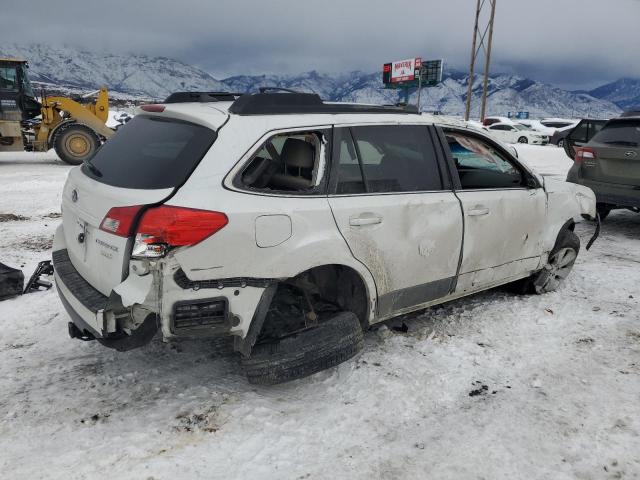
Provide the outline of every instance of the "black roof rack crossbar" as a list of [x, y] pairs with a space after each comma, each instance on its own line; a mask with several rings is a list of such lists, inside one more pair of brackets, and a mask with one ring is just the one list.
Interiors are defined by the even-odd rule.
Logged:
[[292, 93], [301, 93], [294, 90], [286, 88], [278, 87], [259, 87], [259, 92], [261, 93], [265, 93], [269, 91], [279, 92]]
[[224, 92], [176, 92], [171, 94], [165, 99], [163, 103], [182, 103], [195, 102], [204, 103], [226, 101], [234, 101], [239, 97], [243, 95], [243, 93]]
[[323, 102], [319, 95], [310, 93], [266, 93], [248, 94], [240, 96], [229, 108], [229, 112], [238, 115], [300, 114], [309, 114], [313, 113], [322, 114], [357, 113], [391, 113], [414, 114], [418, 113], [417, 107], [413, 106], [400, 107], [342, 103], [329, 103]]

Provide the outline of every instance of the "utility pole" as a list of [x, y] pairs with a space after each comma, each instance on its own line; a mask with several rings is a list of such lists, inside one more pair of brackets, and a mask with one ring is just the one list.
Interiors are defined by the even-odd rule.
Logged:
[[[481, 51], [484, 53], [485, 59], [483, 89], [480, 120], [483, 121], [486, 113], [486, 104], [491, 57], [493, 31], [494, 27], [495, 11], [497, 0], [477, 0], [476, 12], [472, 42], [471, 58], [469, 72], [469, 81], [465, 113], [465, 120], [469, 120], [470, 116], [472, 99], [475, 68], [476, 63], [480, 56]], [[487, 24], [481, 26], [481, 19], [485, 6], [490, 7], [490, 15]]]

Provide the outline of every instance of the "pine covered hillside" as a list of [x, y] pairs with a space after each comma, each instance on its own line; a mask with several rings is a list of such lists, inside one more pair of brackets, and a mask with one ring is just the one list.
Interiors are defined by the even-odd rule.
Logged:
[[[172, 92], [185, 90], [246, 92], [255, 90], [261, 86], [274, 86], [318, 93], [325, 100], [386, 104], [398, 102], [398, 92], [383, 89], [380, 72], [365, 72], [357, 71], [340, 74], [329, 74], [312, 71], [294, 75], [242, 75], [220, 80], [198, 68], [170, 58], [139, 55], [118, 55], [87, 51], [69, 47], [53, 47], [37, 45], [0, 46], [0, 56], [19, 56], [30, 61], [32, 79], [49, 89], [55, 87], [71, 93], [94, 90], [103, 85], [109, 87], [112, 98], [131, 98], [161, 100]], [[557, 116], [606, 118], [619, 115], [621, 110], [615, 103], [626, 96], [638, 96], [638, 84], [622, 83], [617, 88], [605, 86], [603, 91], [585, 92], [571, 92], [546, 84], [512, 75], [496, 74], [490, 80], [489, 87], [488, 114], [505, 115], [511, 111], [529, 111], [533, 117]], [[425, 111], [437, 111], [451, 115], [463, 115], [467, 93], [468, 77], [466, 73], [448, 69], [441, 85], [423, 90], [421, 108]], [[474, 116], [478, 116], [482, 84], [478, 76], [474, 83]], [[418, 95], [413, 92], [410, 101], [415, 104]]]

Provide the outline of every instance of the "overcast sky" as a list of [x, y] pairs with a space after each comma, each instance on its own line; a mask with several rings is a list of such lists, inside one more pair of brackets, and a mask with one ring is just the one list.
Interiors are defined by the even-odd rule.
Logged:
[[[428, 59], [444, 58], [448, 66], [468, 69], [476, 0], [233, 0], [125, 0], [0, 0], [3, 5], [0, 17], [0, 43], [52, 42], [120, 53], [132, 52], [173, 57], [199, 66], [218, 78], [245, 73], [296, 73], [312, 69], [327, 72], [355, 70], [377, 71], [383, 62], [418, 56]], [[640, 0], [497, 0], [492, 71], [507, 71], [572, 89], [592, 87], [623, 76], [640, 77]]]

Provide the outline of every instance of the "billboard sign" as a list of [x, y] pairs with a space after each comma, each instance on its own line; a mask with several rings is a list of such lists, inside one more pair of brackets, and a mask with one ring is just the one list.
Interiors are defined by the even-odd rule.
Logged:
[[521, 111], [519, 112], [508, 112], [508, 118], [514, 118], [520, 120], [526, 120], [530, 118], [530, 113], [525, 111]]
[[421, 66], [421, 58], [411, 58], [413, 59], [408, 59], [392, 62], [391, 79], [392, 83], [406, 82], [415, 80]]
[[422, 86], [434, 86], [442, 82], [444, 60], [433, 60], [431, 61], [423, 61], [421, 69], [422, 82]]
[[417, 85], [420, 69], [422, 65], [421, 58], [411, 58], [388, 63], [383, 66], [383, 83], [391, 88], [398, 87], [405, 87]]
[[443, 60], [438, 60], [424, 61], [419, 57], [387, 63], [383, 65], [383, 83], [386, 88], [413, 88], [421, 86], [434, 86], [438, 84], [442, 81], [443, 69]]

